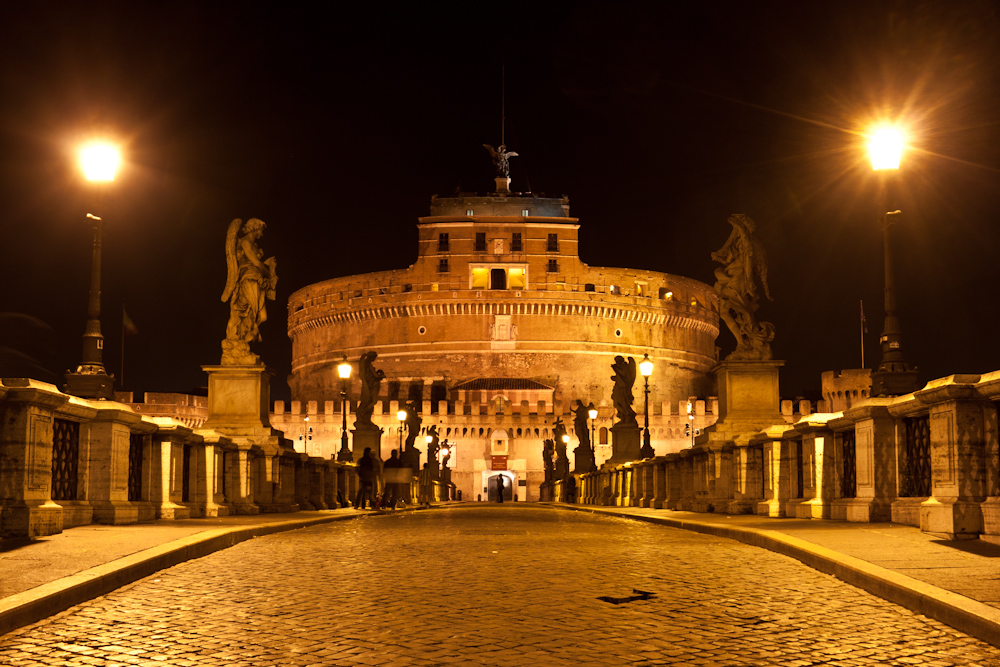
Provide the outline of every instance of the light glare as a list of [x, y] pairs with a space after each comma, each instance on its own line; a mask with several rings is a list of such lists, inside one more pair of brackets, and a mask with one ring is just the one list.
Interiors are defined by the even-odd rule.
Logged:
[[904, 142], [902, 134], [894, 128], [881, 128], [874, 133], [868, 146], [871, 158], [873, 170], [898, 169]]
[[86, 146], [80, 152], [80, 162], [86, 179], [90, 181], [114, 181], [115, 173], [120, 160], [119, 151], [113, 145], [102, 143], [94, 143]]

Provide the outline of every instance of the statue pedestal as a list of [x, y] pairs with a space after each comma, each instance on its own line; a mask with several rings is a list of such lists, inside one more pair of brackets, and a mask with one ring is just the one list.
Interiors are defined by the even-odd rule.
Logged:
[[[245, 510], [240, 513], [252, 513], [252, 505], [259, 505], [263, 511], [276, 512], [296, 511], [298, 507], [294, 500], [294, 475], [289, 475], [287, 468], [293, 464], [287, 461], [282, 466], [281, 455], [294, 453], [291, 442], [284, 438], [282, 432], [272, 428], [269, 422], [270, 404], [270, 381], [275, 372], [262, 364], [252, 365], [214, 365], [201, 367], [209, 374], [208, 418], [201, 428], [215, 431], [230, 438], [242, 453], [255, 447], [262, 454], [256, 472], [253, 465], [239, 467], [240, 479], [233, 497], [226, 500]], [[250, 483], [242, 477], [257, 473], [256, 483]]]
[[359, 462], [366, 447], [370, 447], [372, 451], [372, 455], [380, 461], [382, 460], [381, 451], [381, 438], [383, 434], [383, 430], [378, 428], [373, 429], [356, 429], [351, 431], [352, 435], [352, 441], [353, 463]]
[[640, 459], [641, 441], [641, 429], [636, 426], [624, 426], [619, 423], [611, 427], [612, 437], [612, 456], [605, 465], [615, 466]]
[[722, 362], [712, 370], [717, 379], [719, 403], [719, 421], [746, 420], [761, 422], [761, 428], [774, 424], [776, 419], [781, 421], [778, 375], [779, 368], [784, 365], [783, 361], [727, 361]]

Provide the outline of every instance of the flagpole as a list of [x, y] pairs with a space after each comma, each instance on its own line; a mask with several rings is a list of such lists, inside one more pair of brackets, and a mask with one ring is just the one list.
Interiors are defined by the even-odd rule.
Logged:
[[863, 309], [863, 299], [860, 302], [861, 313], [860, 318], [860, 328], [861, 350], [861, 369], [865, 369], [864, 337], [865, 329], [866, 329], [865, 320]]
[[125, 353], [125, 319], [126, 311], [123, 303], [122, 308], [121, 344], [121, 359], [120, 374], [121, 372], [120, 385], [123, 391], [125, 391], [124, 380], [124, 373], [125, 369], [124, 365]]

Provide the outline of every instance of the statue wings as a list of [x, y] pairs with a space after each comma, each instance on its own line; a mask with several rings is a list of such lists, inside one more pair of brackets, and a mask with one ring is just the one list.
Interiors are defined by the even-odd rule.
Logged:
[[227, 283], [221, 298], [221, 301], [225, 302], [229, 300], [235, 290], [238, 277], [238, 266], [236, 246], [236, 242], [237, 236], [242, 225], [242, 220], [238, 218], [232, 220], [228, 227], [225, 245], [227, 268]]
[[493, 145], [483, 144], [483, 147], [487, 149], [494, 161], [497, 161], [505, 157], [509, 157], [518, 156], [518, 153], [514, 152], [509, 152], [505, 150], [504, 146], [501, 146], [499, 151], [491, 146]]

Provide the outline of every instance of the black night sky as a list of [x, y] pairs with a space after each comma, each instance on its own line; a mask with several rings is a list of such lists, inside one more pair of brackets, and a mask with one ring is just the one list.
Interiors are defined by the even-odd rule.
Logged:
[[[29, 375], [62, 385], [62, 373], [79, 362], [91, 258], [87, 213], [98, 209], [106, 221], [102, 318], [108, 370], [120, 375], [122, 303], [140, 331], [126, 340], [126, 391], [190, 391], [207, 383], [200, 365], [217, 363], [229, 308], [219, 300], [225, 281], [224, 236], [231, 218], [260, 217], [269, 224], [261, 247], [278, 258], [279, 290], [257, 350], [278, 373], [271, 395], [287, 399], [291, 347], [285, 331], [287, 297], [296, 289], [325, 278], [408, 266], [416, 258], [416, 218], [427, 213], [430, 195], [493, 189], [493, 167], [482, 143], [500, 144], [502, 67], [506, 72], [506, 145], [520, 156], [511, 160], [512, 189], [570, 196], [571, 213], [581, 219], [581, 259], [592, 265], [651, 269], [713, 282], [711, 255], [729, 235], [728, 214], [748, 213], [768, 251], [773, 302], [762, 305], [759, 316], [776, 324], [775, 357], [787, 361], [781, 376], [783, 398], [818, 392], [821, 371], [860, 366], [859, 300], [867, 313], [866, 365], [875, 364], [882, 313], [882, 207], [862, 136], [877, 119], [899, 119], [911, 127], [912, 139], [895, 185], [895, 205], [905, 213], [897, 232], [897, 280], [906, 359], [920, 368], [922, 379], [1000, 369], [996, 289], [1000, 282], [1000, 9], [994, 2], [867, 2], [480, 4], [435, 8], [426, 3], [369, 3], [349, 10], [341, 3], [28, 3], [5, 9], [0, 34], [0, 360], [4, 377]], [[103, 133], [122, 142], [128, 162], [100, 203], [77, 174], [73, 151], [81, 139]], [[727, 354], [735, 343], [724, 329], [718, 343]]]

